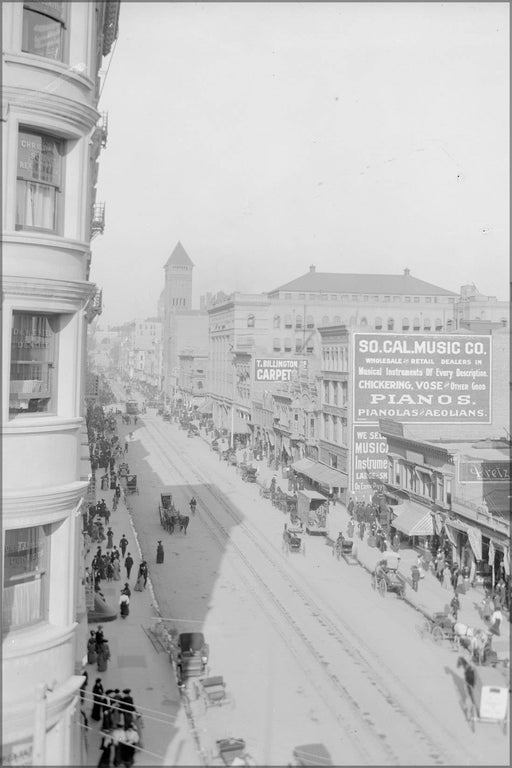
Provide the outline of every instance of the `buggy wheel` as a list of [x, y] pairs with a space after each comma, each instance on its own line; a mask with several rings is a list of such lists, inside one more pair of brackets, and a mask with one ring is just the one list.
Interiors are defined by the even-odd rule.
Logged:
[[377, 586], [379, 594], [382, 596], [380, 597], [385, 597], [387, 591], [387, 587], [385, 579], [381, 578], [378, 582]]
[[372, 575], [371, 584], [373, 590], [375, 591], [376, 589], [376, 579], [374, 575]]
[[426, 636], [431, 634], [431, 624], [428, 620], [424, 620], [420, 626], [419, 633], [420, 631], [420, 635], [423, 639]]
[[443, 641], [444, 637], [444, 633], [441, 627], [439, 626], [434, 626], [432, 630], [432, 637], [433, 641], [437, 644], [439, 644]]

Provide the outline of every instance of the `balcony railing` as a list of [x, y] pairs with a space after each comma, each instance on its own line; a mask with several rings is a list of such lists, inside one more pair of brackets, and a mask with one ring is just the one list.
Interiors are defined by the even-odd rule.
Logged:
[[103, 234], [105, 226], [105, 203], [97, 203], [93, 205], [93, 210], [91, 222], [91, 239], [98, 234]]

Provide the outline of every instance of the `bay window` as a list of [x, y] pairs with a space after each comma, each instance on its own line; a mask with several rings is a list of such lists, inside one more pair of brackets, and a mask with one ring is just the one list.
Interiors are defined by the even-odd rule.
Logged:
[[16, 229], [37, 229], [51, 231], [56, 231], [58, 227], [58, 210], [61, 190], [62, 160], [64, 142], [58, 139], [44, 134], [20, 130], [18, 137], [17, 185], [16, 204]]
[[48, 576], [50, 532], [49, 526], [37, 526], [22, 529], [6, 530], [4, 549], [4, 577], [2, 615], [2, 625], [4, 633], [46, 620], [48, 608]]
[[47, 2], [43, 0], [36, 2], [24, 2], [23, 10], [22, 51], [58, 61], [63, 61], [64, 33], [65, 26], [64, 19], [64, 2]]
[[11, 418], [20, 414], [48, 412], [56, 410], [57, 333], [59, 328], [60, 316], [15, 311], [12, 318], [9, 405], [9, 414]]

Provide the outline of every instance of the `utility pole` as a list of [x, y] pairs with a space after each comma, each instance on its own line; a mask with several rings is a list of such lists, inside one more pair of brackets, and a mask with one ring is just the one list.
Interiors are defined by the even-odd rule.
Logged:
[[235, 407], [236, 385], [236, 354], [234, 348], [230, 343], [229, 348], [232, 355], [232, 393], [231, 416], [231, 424], [230, 447], [232, 451], [234, 448], [234, 423]]

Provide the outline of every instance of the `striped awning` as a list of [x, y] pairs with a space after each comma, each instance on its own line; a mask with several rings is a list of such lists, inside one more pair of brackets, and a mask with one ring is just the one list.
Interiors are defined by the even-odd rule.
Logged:
[[431, 511], [415, 503], [405, 501], [392, 510], [398, 515], [392, 522], [392, 526], [403, 533], [408, 536], [424, 536], [433, 534], [433, 523]]
[[346, 488], [348, 485], [348, 478], [346, 474], [340, 471], [325, 465], [307, 458], [304, 458], [292, 464], [292, 468], [297, 472], [303, 474], [312, 480], [330, 488]]
[[297, 461], [292, 464], [292, 468], [298, 473], [307, 474], [308, 470], [310, 470], [314, 467], [315, 463], [312, 459], [304, 458]]

